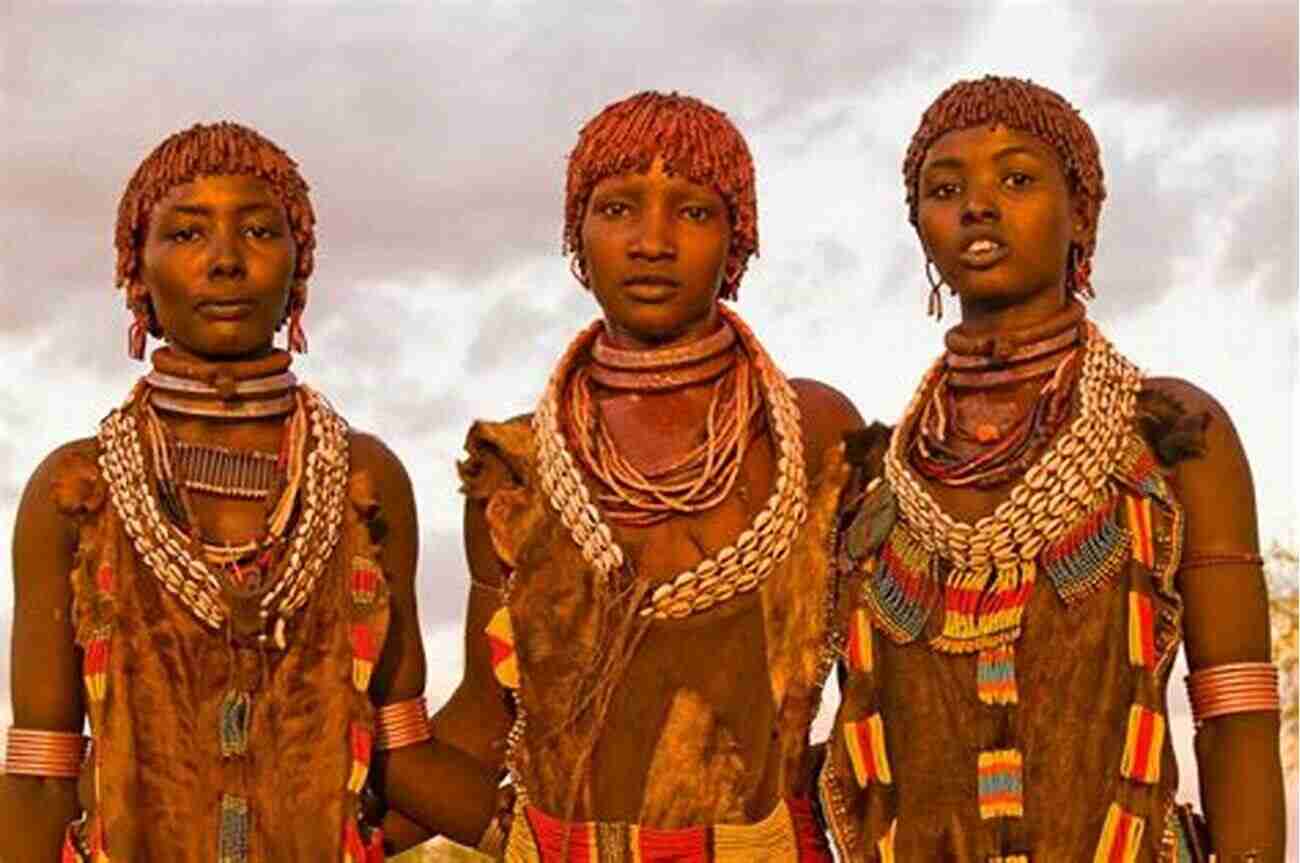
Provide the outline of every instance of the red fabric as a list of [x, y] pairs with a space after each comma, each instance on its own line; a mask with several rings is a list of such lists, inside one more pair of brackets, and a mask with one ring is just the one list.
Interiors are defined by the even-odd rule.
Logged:
[[[558, 863], [565, 860], [563, 853], [566, 823], [561, 820], [550, 816], [535, 807], [529, 806], [526, 810], [526, 815], [533, 832], [541, 860], [545, 863]], [[595, 863], [590, 852], [592, 841], [592, 826], [586, 823], [568, 824], [568, 852], [567, 863]]]
[[709, 830], [704, 827], [696, 827], [677, 829], [658, 829], [641, 827], [638, 832], [642, 863], [706, 863], [710, 858]]
[[832, 857], [823, 832], [814, 814], [812, 800], [805, 798], [791, 798], [786, 801], [793, 823], [799, 863], [832, 863]]

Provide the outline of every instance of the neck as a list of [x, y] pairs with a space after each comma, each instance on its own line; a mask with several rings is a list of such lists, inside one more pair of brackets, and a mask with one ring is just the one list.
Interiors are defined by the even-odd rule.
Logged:
[[737, 356], [734, 346], [737, 337], [734, 330], [725, 320], [708, 335], [685, 342], [675, 342], [650, 349], [632, 349], [618, 345], [605, 331], [591, 345], [590, 375], [595, 381], [610, 389], [644, 392], [670, 390], [714, 380], [733, 367]]
[[1057, 315], [1071, 302], [1062, 285], [1052, 290], [1040, 291], [1029, 297], [1011, 302], [992, 301], [962, 297], [960, 301], [962, 320], [956, 329], [969, 336], [988, 336], [995, 337], [1003, 333], [1032, 327]]
[[284, 415], [294, 407], [293, 389], [297, 378], [288, 371], [292, 357], [287, 351], [272, 350], [255, 358], [215, 361], [169, 347], [156, 350], [152, 357], [154, 370], [145, 377], [151, 403], [158, 409], [170, 413], [221, 419], [250, 419]]
[[631, 351], [650, 351], [688, 344], [703, 338], [717, 331], [720, 326], [720, 318], [716, 302], [704, 316], [668, 333], [658, 334], [637, 333], [605, 317], [603, 337], [611, 347]]

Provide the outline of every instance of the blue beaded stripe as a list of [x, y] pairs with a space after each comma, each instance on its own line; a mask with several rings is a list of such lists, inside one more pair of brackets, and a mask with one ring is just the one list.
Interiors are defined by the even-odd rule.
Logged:
[[[911, 537], [900, 536], [901, 530], [896, 527], [876, 557], [874, 570], [864, 582], [864, 597], [878, 626], [896, 643], [906, 643], [914, 640], [921, 633], [939, 595], [928, 568], [930, 557]], [[910, 556], [924, 560], [927, 566], [926, 572], [909, 573], [906, 569], [905, 558]], [[909, 596], [904, 586], [904, 580], [915, 580], [920, 596]], [[896, 543], [902, 544], [905, 548], [894, 548]], [[910, 548], [905, 547], [909, 542], [915, 544]]]
[[1118, 520], [1119, 506], [1115, 508], [1101, 523], [1097, 531], [1084, 539], [1074, 551], [1054, 561], [1046, 567], [1046, 574], [1063, 600], [1069, 604], [1094, 593], [1122, 566], [1129, 542], [1128, 529]]
[[249, 856], [249, 834], [250, 830], [248, 801], [244, 798], [231, 795], [222, 795], [221, 808], [218, 863], [247, 863]]
[[1023, 790], [1021, 774], [1016, 768], [1008, 767], [1004, 771], [993, 774], [981, 775], [979, 779], [979, 795], [984, 796], [1002, 793], [1013, 793], [1019, 795]]

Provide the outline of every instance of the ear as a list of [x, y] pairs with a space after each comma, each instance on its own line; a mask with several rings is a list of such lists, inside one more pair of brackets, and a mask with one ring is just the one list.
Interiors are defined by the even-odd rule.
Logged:
[[1071, 237], [1072, 241], [1082, 246], [1086, 246], [1088, 240], [1092, 237], [1094, 230], [1093, 218], [1085, 198], [1080, 195], [1072, 194], [1070, 199], [1072, 224]]

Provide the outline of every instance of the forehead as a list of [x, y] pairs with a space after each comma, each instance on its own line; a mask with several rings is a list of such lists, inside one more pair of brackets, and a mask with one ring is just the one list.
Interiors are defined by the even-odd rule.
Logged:
[[1049, 163], [1061, 171], [1062, 167], [1059, 155], [1053, 146], [1036, 135], [995, 122], [952, 131], [944, 134], [933, 143], [927, 151], [922, 170], [940, 165], [957, 166], [997, 160], [1015, 154], [1026, 155]]
[[269, 183], [260, 177], [249, 174], [202, 175], [191, 181], [172, 186], [155, 206], [155, 213], [180, 207], [200, 207], [213, 210], [239, 210], [263, 207], [283, 211], [282, 203]]
[[713, 186], [690, 181], [681, 175], [667, 171], [663, 156], [656, 156], [646, 171], [642, 172], [632, 171], [607, 177], [598, 182], [593, 189], [593, 195], [615, 190], [639, 192], [656, 191], [684, 196], [697, 196], [713, 198], [721, 200], [722, 196]]

